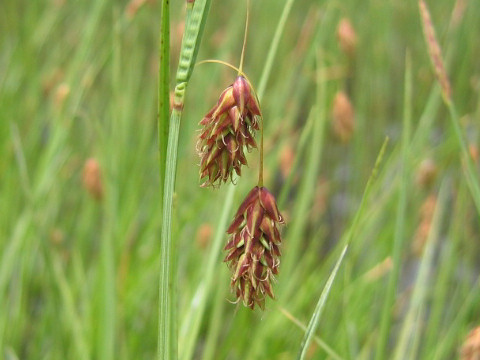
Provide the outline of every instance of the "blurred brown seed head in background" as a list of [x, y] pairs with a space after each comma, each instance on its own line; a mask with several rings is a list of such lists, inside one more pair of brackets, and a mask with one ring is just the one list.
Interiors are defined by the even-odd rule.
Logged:
[[435, 31], [428, 8], [424, 1], [420, 0], [419, 3], [420, 13], [422, 22], [425, 41], [427, 45], [430, 59], [432, 63], [438, 81], [441, 87], [444, 98], [449, 102], [451, 101], [451, 85], [448, 76], [446, 72], [440, 47], [436, 36]]
[[462, 346], [461, 350], [460, 359], [463, 360], [480, 360], [480, 327], [477, 327], [471, 331], [467, 336]]
[[413, 242], [411, 246], [413, 254], [420, 257], [423, 253], [431, 228], [434, 214], [437, 202], [437, 198], [435, 194], [430, 194], [424, 201], [421, 207], [420, 212], [420, 221], [419, 225], [416, 230], [414, 237]]
[[98, 162], [95, 158], [89, 158], [85, 162], [83, 170], [83, 185], [84, 187], [92, 197], [98, 201], [102, 200], [103, 196], [103, 185], [101, 177], [101, 171], [100, 166]]
[[352, 57], [356, 54], [357, 39], [357, 35], [350, 20], [347, 18], [342, 18], [338, 25], [337, 31], [337, 35], [341, 49], [347, 56]]
[[212, 238], [213, 232], [212, 226], [207, 223], [203, 223], [199, 228], [196, 235], [196, 241], [198, 246], [202, 249], [206, 249], [207, 247], [210, 243]]
[[338, 139], [345, 143], [349, 141], [354, 131], [354, 110], [349, 98], [345, 92], [339, 91], [335, 96], [333, 103], [333, 107], [332, 116], [333, 123], [332, 124], [334, 133]]
[[282, 174], [283, 178], [287, 178], [289, 175], [292, 169], [293, 164], [295, 159], [295, 153], [293, 148], [289, 144], [285, 144], [280, 151], [279, 159], [280, 161], [280, 170]]

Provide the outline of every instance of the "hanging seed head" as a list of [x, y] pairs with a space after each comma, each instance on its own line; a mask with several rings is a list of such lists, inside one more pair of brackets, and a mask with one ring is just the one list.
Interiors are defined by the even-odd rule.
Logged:
[[480, 327], [477, 327], [469, 333], [462, 346], [461, 351], [460, 360], [476, 360], [480, 359]]
[[83, 180], [83, 186], [94, 199], [98, 201], [102, 200], [104, 192], [100, 166], [98, 162], [95, 158], [90, 158], [86, 160], [83, 168], [83, 172], [82, 176]]
[[227, 231], [230, 237], [225, 249], [228, 253], [224, 260], [232, 271], [231, 286], [238, 300], [242, 300], [244, 305], [254, 309], [256, 304], [263, 309], [265, 302], [265, 295], [275, 298], [272, 289], [273, 276], [278, 273], [281, 239], [277, 224], [283, 224], [284, 220], [278, 210], [275, 198], [266, 188], [258, 186], [252, 189], [238, 209], [233, 221]]
[[244, 77], [238, 76], [234, 83], [223, 91], [217, 103], [205, 116], [200, 122], [202, 128], [197, 143], [197, 151], [201, 159], [200, 168], [200, 178], [207, 178], [202, 187], [219, 185], [231, 179], [234, 171], [237, 175], [241, 175], [241, 166], [247, 164], [244, 150], [248, 151], [257, 146], [254, 137], [255, 131], [259, 129], [258, 119], [260, 112], [259, 104], [249, 84]]
[[337, 36], [342, 50], [347, 56], [352, 57], [355, 55], [357, 43], [357, 35], [350, 20], [347, 18], [342, 18], [338, 25], [337, 32]]
[[333, 130], [335, 134], [343, 143], [347, 143], [350, 139], [353, 133], [354, 129], [354, 110], [352, 105], [346, 93], [340, 90], [335, 96], [333, 103], [333, 109], [332, 113], [333, 123]]

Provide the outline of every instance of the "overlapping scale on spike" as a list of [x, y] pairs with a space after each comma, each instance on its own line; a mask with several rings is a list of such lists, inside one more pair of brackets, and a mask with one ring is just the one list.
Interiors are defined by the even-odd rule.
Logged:
[[224, 261], [228, 263], [229, 267], [232, 271], [231, 284], [232, 289], [238, 299], [242, 301], [244, 305], [254, 309], [256, 304], [263, 309], [265, 302], [265, 294], [273, 298], [272, 284], [274, 277], [278, 272], [281, 238], [278, 228], [278, 224], [284, 224], [283, 218], [278, 210], [275, 198], [266, 188], [257, 186], [251, 190], [239, 208], [227, 232], [231, 236], [225, 248], [227, 254]]
[[241, 175], [241, 165], [247, 165], [245, 150], [249, 151], [257, 146], [254, 137], [255, 131], [259, 129], [259, 122], [260, 111], [258, 102], [250, 86], [244, 77], [238, 76], [233, 84], [223, 91], [217, 103], [205, 116], [199, 123], [202, 127], [197, 143], [197, 151], [201, 159], [200, 166], [200, 178], [205, 180], [201, 186], [215, 186], [232, 179], [233, 173]]

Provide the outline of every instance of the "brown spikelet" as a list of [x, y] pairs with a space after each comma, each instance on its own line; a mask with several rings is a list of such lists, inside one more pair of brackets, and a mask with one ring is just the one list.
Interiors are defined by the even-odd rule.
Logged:
[[421, 256], [428, 238], [433, 220], [435, 209], [437, 202], [437, 196], [432, 194], [427, 197], [423, 203], [420, 210], [420, 222], [418, 227], [415, 233], [412, 245], [412, 252], [417, 256]]
[[333, 109], [332, 113], [333, 127], [334, 134], [343, 142], [345, 143], [349, 141], [353, 133], [354, 129], [354, 110], [352, 105], [346, 93], [339, 91], [335, 96], [333, 103]]
[[422, 161], [419, 166], [416, 175], [416, 183], [422, 188], [427, 188], [431, 186], [436, 179], [437, 171], [437, 167], [435, 162], [432, 158], [427, 158]]
[[275, 198], [266, 188], [257, 186], [251, 190], [239, 208], [232, 222], [227, 231], [230, 237], [225, 249], [227, 253], [225, 260], [232, 272], [231, 283], [232, 290], [235, 294], [238, 301], [242, 301], [244, 305], [254, 309], [256, 305], [263, 309], [266, 295], [274, 298], [272, 286], [275, 276], [278, 272], [280, 253], [281, 238], [278, 228], [278, 224], [283, 224], [284, 220], [278, 210]]
[[241, 166], [247, 164], [245, 152], [257, 147], [254, 137], [255, 131], [259, 129], [259, 122], [260, 110], [258, 101], [249, 84], [243, 76], [238, 76], [234, 83], [223, 91], [217, 103], [205, 116], [200, 122], [202, 128], [197, 143], [197, 151], [200, 158], [200, 178], [207, 178], [201, 186], [215, 186], [232, 179], [234, 172], [241, 176]]
[[84, 188], [88, 191], [91, 196], [99, 202], [103, 197], [103, 185], [101, 177], [101, 171], [100, 166], [98, 162], [95, 158], [90, 158], [86, 160], [83, 170], [83, 184]]
[[430, 14], [424, 0], [419, 0], [420, 13], [423, 27], [424, 36], [428, 49], [431, 62], [434, 68], [437, 79], [440, 84], [444, 98], [450, 103], [451, 97], [451, 87], [444, 65], [440, 47], [437, 40], [434, 28], [432, 23]]
[[460, 360], [480, 360], [480, 326], [473, 329], [467, 336], [462, 346], [460, 354]]
[[354, 28], [351, 22], [348, 18], [342, 18], [339, 23], [337, 29], [337, 35], [341, 49], [347, 56], [352, 57], [354, 56], [356, 52], [357, 40], [357, 36]]

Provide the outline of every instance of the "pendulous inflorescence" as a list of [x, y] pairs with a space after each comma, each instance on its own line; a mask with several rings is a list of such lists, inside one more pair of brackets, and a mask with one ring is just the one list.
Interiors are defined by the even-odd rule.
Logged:
[[278, 210], [275, 198], [266, 188], [256, 186], [249, 193], [239, 208], [227, 232], [231, 236], [225, 248], [227, 255], [224, 261], [228, 264], [233, 274], [231, 278], [231, 286], [238, 300], [242, 300], [244, 305], [254, 309], [256, 304], [263, 309], [265, 302], [265, 294], [274, 299], [272, 288], [274, 277], [278, 272], [281, 238], [278, 228], [278, 224], [284, 224], [284, 220]]
[[201, 186], [203, 187], [219, 185], [232, 179], [233, 172], [241, 176], [241, 166], [247, 164], [244, 152], [257, 147], [254, 136], [259, 127], [258, 118], [261, 114], [258, 102], [249, 84], [243, 76], [238, 76], [233, 84], [223, 91], [217, 103], [205, 116], [199, 123], [202, 127], [197, 144], [197, 151], [201, 159], [200, 166], [200, 178], [207, 178]]

